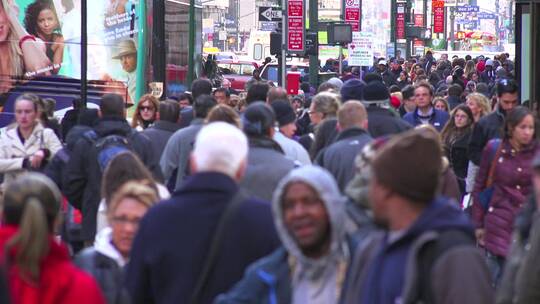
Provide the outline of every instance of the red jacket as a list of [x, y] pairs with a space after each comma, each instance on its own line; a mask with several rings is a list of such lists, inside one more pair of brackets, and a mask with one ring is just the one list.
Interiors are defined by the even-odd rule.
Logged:
[[[64, 246], [59, 244], [51, 238], [49, 243], [50, 249], [49, 254], [42, 260], [39, 284], [33, 284], [22, 279], [17, 266], [12, 265], [8, 271], [8, 278], [10, 290], [11, 301], [15, 304], [58, 304], [71, 303], [84, 304], [89, 303], [105, 304], [105, 301], [97, 284], [90, 276], [75, 267], [71, 262], [67, 250]], [[10, 226], [0, 228], [0, 249], [3, 253], [5, 244], [17, 231], [17, 228]], [[13, 255], [10, 260], [14, 259]]]
[[513, 149], [507, 139], [501, 143], [501, 153], [495, 162], [496, 166], [493, 177], [494, 192], [488, 210], [484, 211], [479, 202], [479, 193], [484, 190], [489, 175], [490, 161], [490, 153], [488, 149], [492, 144], [488, 143], [483, 152], [479, 171], [477, 176], [473, 193], [472, 219], [476, 227], [485, 229], [485, 246], [488, 251], [498, 256], [506, 257], [509, 251], [515, 217], [520, 211], [527, 198], [532, 192], [532, 173], [531, 164], [538, 146], [535, 142], [518, 152]]

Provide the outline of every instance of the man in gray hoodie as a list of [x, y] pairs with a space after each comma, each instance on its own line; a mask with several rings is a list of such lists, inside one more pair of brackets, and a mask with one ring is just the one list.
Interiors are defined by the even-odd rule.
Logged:
[[330, 304], [339, 302], [351, 255], [355, 246], [354, 241], [346, 236], [343, 223], [345, 219], [345, 199], [340, 193], [333, 177], [323, 168], [312, 166], [305, 166], [294, 170], [282, 179], [274, 193], [272, 205], [275, 225], [283, 246], [270, 255], [249, 266], [244, 277], [232, 290], [216, 299], [216, 303], [321, 303]]

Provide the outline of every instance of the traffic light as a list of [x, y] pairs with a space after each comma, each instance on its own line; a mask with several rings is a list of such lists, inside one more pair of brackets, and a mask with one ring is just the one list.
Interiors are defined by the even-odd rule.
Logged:
[[282, 48], [282, 33], [278, 32], [271, 32], [270, 35], [270, 54], [276, 56], [281, 54]]
[[318, 39], [318, 33], [316, 32], [308, 31], [306, 32], [305, 47], [306, 50], [305, 55], [307, 56], [311, 55], [313, 56], [317, 56], [318, 54], [318, 46], [319, 48]]

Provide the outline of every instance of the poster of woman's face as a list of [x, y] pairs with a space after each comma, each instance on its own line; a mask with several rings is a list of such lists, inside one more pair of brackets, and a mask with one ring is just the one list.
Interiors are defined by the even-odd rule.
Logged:
[[[30, 77], [49, 75], [59, 75], [79, 79], [80, 75], [81, 27], [81, 0], [0, 0], [2, 4], [7, 3], [8, 9], [0, 5], [0, 43], [7, 41], [17, 47], [23, 37], [10, 38], [10, 32], [13, 28], [12, 22], [16, 22], [25, 34], [36, 38], [24, 38], [22, 52], [24, 56], [27, 43], [42, 43], [43, 64], [35, 65], [40, 68], [31, 69], [24, 59], [20, 64], [25, 76]], [[88, 80], [111, 80], [127, 82], [133, 80], [132, 69], [126, 70], [126, 60], [122, 61], [122, 56], [118, 56], [125, 48], [121, 41], [138, 41], [138, 24], [137, 7], [140, 1], [128, 0], [94, 0], [87, 1], [88, 11], [88, 37], [92, 38], [92, 45], [88, 45], [88, 60], [94, 64], [88, 66]], [[16, 18], [9, 19], [9, 10], [16, 12]], [[138, 62], [130, 62], [130, 67], [136, 67]], [[47, 66], [43, 66], [46, 60]]]

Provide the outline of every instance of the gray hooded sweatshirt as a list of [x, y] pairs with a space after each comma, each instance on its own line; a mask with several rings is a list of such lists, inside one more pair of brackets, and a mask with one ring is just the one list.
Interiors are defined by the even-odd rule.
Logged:
[[[323, 303], [327, 304], [338, 303], [349, 259], [349, 249], [345, 237], [344, 221], [346, 216], [345, 211], [345, 205], [346, 199], [342, 196], [332, 175], [323, 168], [309, 165], [294, 170], [281, 180], [274, 194], [272, 205], [275, 225], [282, 243], [289, 253], [289, 261], [292, 265], [291, 270], [292, 294], [291, 304], [309, 303], [314, 304]], [[312, 187], [324, 203], [329, 217], [331, 234], [331, 246], [327, 255], [317, 259], [310, 258], [305, 256], [285, 226], [283, 220], [282, 204], [284, 192], [287, 186], [294, 182], [302, 182]]]

